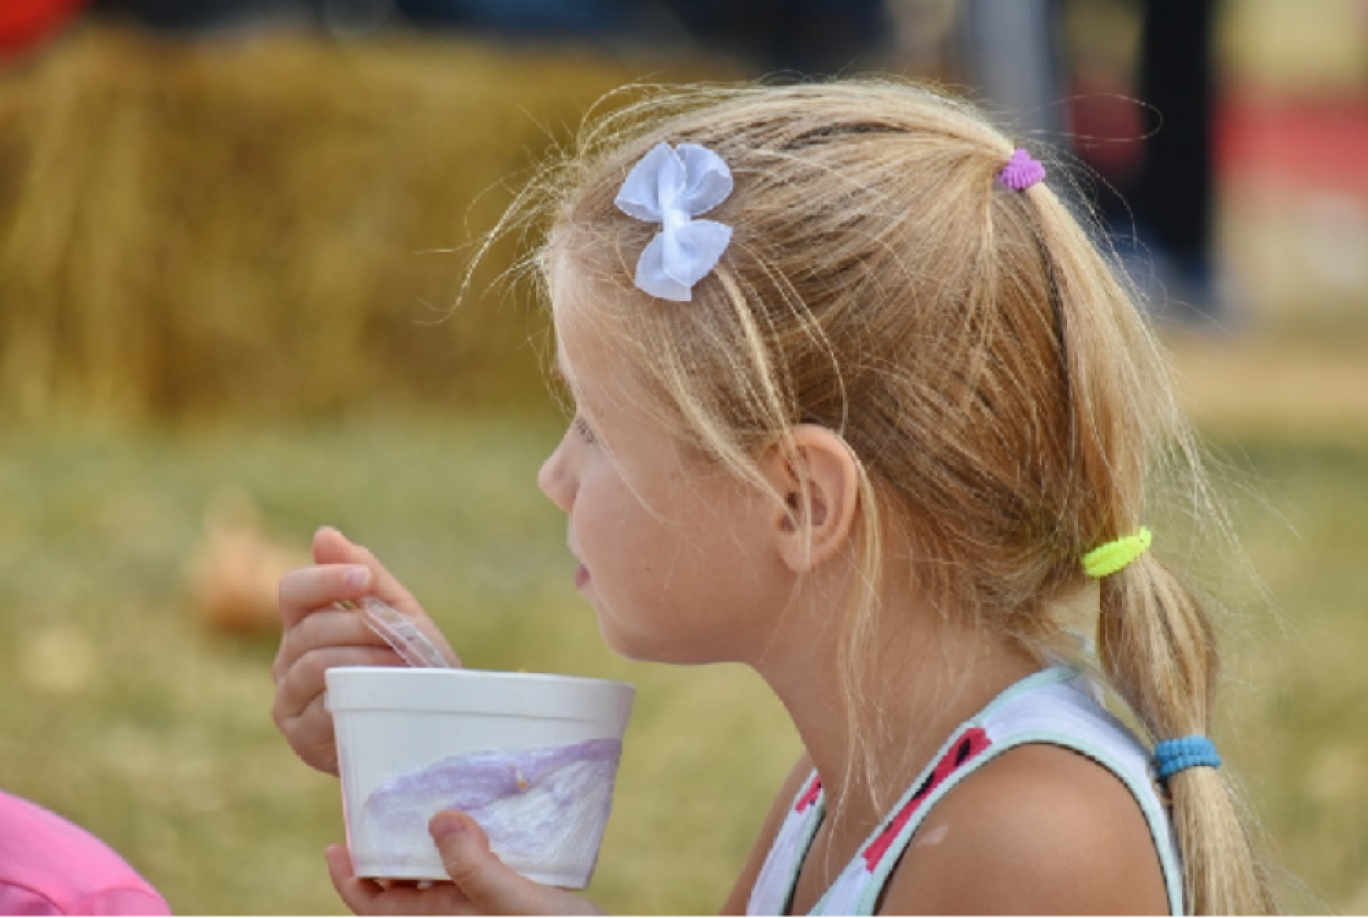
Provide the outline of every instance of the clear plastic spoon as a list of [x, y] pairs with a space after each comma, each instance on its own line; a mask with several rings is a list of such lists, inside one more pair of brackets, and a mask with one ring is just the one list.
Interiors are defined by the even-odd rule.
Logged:
[[[372, 596], [365, 596], [359, 602], [359, 608], [367, 625], [393, 649], [409, 666], [419, 668], [451, 668], [441, 651], [414, 624], [411, 620], [384, 602]], [[345, 607], [356, 608], [356, 604], [344, 603]]]

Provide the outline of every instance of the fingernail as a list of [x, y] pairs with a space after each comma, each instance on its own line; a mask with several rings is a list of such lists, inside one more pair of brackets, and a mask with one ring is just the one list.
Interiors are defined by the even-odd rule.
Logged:
[[464, 832], [466, 828], [463, 818], [457, 814], [444, 812], [434, 816], [430, 826], [430, 832], [434, 840], [439, 843]]
[[371, 576], [369, 570], [363, 566], [355, 566], [348, 570], [344, 575], [344, 582], [347, 587], [354, 589], [359, 589], [363, 588], [369, 584]]

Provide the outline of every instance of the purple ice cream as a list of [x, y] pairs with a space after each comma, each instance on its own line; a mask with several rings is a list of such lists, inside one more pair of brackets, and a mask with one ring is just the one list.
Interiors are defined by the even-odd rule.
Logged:
[[614, 781], [621, 750], [620, 740], [602, 739], [574, 745], [509, 752], [484, 751], [448, 757], [423, 768], [397, 775], [377, 787], [365, 801], [352, 843], [354, 850], [364, 847], [374, 859], [384, 862], [386, 876], [422, 875], [440, 862], [427, 830], [429, 819], [440, 810], [455, 809], [473, 816], [488, 835], [492, 848], [510, 868], [540, 878], [587, 876], [592, 871], [611, 806]]

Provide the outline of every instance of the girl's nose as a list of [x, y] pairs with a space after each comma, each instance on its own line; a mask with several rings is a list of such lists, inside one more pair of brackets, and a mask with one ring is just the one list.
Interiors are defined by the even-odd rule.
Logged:
[[566, 438], [563, 438], [551, 455], [543, 462], [537, 477], [537, 484], [543, 492], [559, 509], [568, 514], [573, 504], [575, 489], [574, 479], [566, 459]]

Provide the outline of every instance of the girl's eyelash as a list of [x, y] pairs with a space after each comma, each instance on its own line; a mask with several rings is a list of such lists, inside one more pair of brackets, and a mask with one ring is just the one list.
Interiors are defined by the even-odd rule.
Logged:
[[573, 426], [583, 439], [588, 443], [592, 443], [596, 442], [595, 434], [588, 424], [582, 417], [576, 416], [573, 421]]

